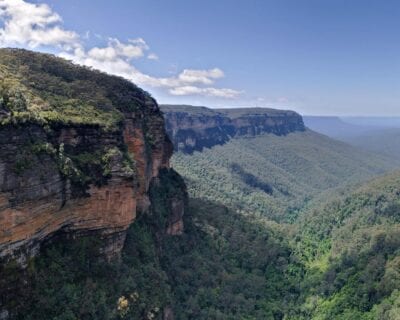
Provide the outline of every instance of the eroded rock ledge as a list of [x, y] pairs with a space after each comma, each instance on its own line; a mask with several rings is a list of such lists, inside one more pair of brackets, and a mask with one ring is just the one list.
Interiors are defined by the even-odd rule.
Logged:
[[[41, 243], [59, 231], [70, 233], [75, 236], [95, 234], [104, 239], [103, 251], [107, 258], [118, 256], [124, 243], [126, 230], [140, 212], [149, 212], [154, 208], [149, 190], [154, 181], [158, 181], [160, 170], [169, 172], [169, 162], [173, 148], [164, 128], [164, 120], [156, 102], [151, 96], [126, 80], [82, 67], [52, 56], [23, 50], [0, 49], [0, 259], [8, 261], [14, 258], [22, 265], [39, 251]], [[179, 234], [182, 227], [183, 206], [185, 195], [167, 200], [168, 211], [173, 216], [165, 222], [165, 233]]]
[[261, 108], [214, 109], [183, 105], [160, 105], [161, 108], [164, 113], [167, 132], [173, 142], [175, 149], [186, 153], [190, 153], [225, 143], [235, 136], [254, 136], [267, 133], [282, 135], [297, 131], [304, 131], [305, 127], [301, 116], [295, 112], [287, 110], [280, 110]]

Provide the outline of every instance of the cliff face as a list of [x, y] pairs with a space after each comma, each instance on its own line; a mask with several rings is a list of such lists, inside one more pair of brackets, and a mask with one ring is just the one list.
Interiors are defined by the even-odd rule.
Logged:
[[235, 136], [253, 136], [268, 133], [279, 135], [285, 135], [291, 132], [298, 131], [304, 131], [305, 127], [301, 116], [292, 111], [257, 108], [217, 109], [209, 109], [204, 107], [200, 107], [173, 105], [161, 105], [161, 108], [164, 113], [166, 124], [166, 130], [174, 145], [175, 149], [187, 153], [191, 153], [195, 151], [200, 151], [204, 148], [209, 148], [215, 145], [220, 145], [225, 143]]
[[[118, 256], [124, 242], [126, 230], [140, 212], [151, 212], [154, 206], [149, 192], [150, 186], [158, 180], [160, 169], [169, 172], [169, 159], [172, 154], [172, 145], [165, 132], [163, 117], [154, 99], [128, 81], [83, 68], [51, 56], [20, 50], [2, 49], [0, 55], [0, 257], [6, 260], [15, 259], [24, 266], [26, 259], [37, 254], [42, 242], [57, 233], [64, 232], [75, 236], [95, 234], [104, 239], [103, 253], [109, 258]], [[164, 225], [166, 233], [180, 223], [183, 213], [184, 194], [181, 198], [167, 199], [173, 221]]]

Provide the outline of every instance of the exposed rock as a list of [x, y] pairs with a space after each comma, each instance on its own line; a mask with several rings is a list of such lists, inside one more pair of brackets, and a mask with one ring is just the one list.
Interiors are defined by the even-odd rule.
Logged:
[[219, 109], [211, 109], [203, 107], [198, 107], [182, 105], [160, 105], [166, 119], [166, 130], [172, 141], [176, 150], [189, 153], [218, 145], [222, 145], [235, 136], [253, 136], [268, 133], [279, 135], [285, 135], [291, 132], [305, 130], [304, 124], [301, 116], [293, 111], [257, 108]]
[[[19, 63], [25, 66], [21, 70], [32, 70], [29, 74], [18, 74], [16, 69], [12, 85], [19, 84], [17, 88], [2, 87], [0, 91], [2, 104], [0, 131], [0, 257], [4, 262], [15, 258], [21, 266], [26, 264], [27, 259], [37, 254], [43, 241], [60, 231], [78, 236], [95, 234], [104, 239], [104, 255], [110, 259], [119, 255], [125, 239], [125, 232], [138, 213], [149, 211], [152, 206], [149, 190], [152, 180], [157, 179], [161, 169], [168, 169], [173, 147], [165, 132], [164, 120], [155, 100], [128, 81], [76, 66], [56, 57], [20, 50], [0, 50], [0, 63], [7, 66], [0, 71], [0, 77], [6, 83], [11, 75], [3, 72]], [[60, 100], [64, 92], [56, 92], [56, 100], [50, 99], [54, 89], [54, 81], [61, 86], [70, 86], [70, 91], [66, 91], [66, 103], [92, 104], [96, 101], [101, 104], [86, 110], [79, 104], [74, 106], [66, 105], [71, 111], [51, 109], [51, 104]], [[178, 218], [185, 209], [174, 203], [173, 228], [167, 233], [176, 234], [182, 229]], [[15, 111], [16, 101], [23, 105], [24, 115]], [[93, 90], [83, 94], [80, 86], [94, 86]], [[12, 98], [14, 92], [22, 92], [27, 98]], [[35, 81], [26, 82], [24, 76], [30, 77], [37, 73]], [[38, 85], [42, 88], [52, 87], [48, 92], [38, 91]], [[95, 116], [86, 116], [95, 109]], [[47, 119], [50, 107], [52, 118]], [[79, 83], [73, 86], [75, 80]]]

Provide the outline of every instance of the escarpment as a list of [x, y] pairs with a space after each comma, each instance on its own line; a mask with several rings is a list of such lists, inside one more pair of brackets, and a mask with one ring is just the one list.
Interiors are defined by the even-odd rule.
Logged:
[[205, 107], [198, 107], [183, 105], [161, 105], [160, 107], [164, 113], [166, 124], [166, 130], [174, 145], [175, 149], [187, 153], [191, 153], [195, 151], [200, 151], [204, 148], [209, 148], [215, 145], [222, 145], [234, 137], [241, 136], [254, 136], [267, 133], [282, 135], [297, 131], [304, 131], [305, 127], [301, 116], [295, 112], [286, 110], [280, 110], [261, 108], [214, 109], [210, 109]]
[[[54, 56], [13, 49], [0, 49], [0, 259], [8, 261], [15, 258], [23, 266], [28, 258], [36, 255], [42, 242], [55, 234], [64, 233], [74, 236], [98, 234], [104, 241], [103, 252], [107, 258], [118, 256], [123, 245], [126, 231], [139, 213], [150, 212], [155, 209], [150, 191], [152, 185], [164, 181], [159, 179], [160, 172], [170, 172], [169, 163], [173, 148], [165, 132], [163, 117], [154, 99], [129, 81], [76, 65]], [[185, 197], [183, 181], [179, 181], [182, 194], [165, 200], [168, 211], [173, 216], [162, 226], [168, 234], [178, 234], [182, 224]]]

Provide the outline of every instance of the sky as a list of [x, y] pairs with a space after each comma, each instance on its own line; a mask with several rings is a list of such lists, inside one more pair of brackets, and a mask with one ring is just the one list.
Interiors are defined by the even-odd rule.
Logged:
[[400, 116], [400, 0], [204, 0], [200, 1], [178, 0], [0, 0], [0, 47], [21, 47], [37, 51], [50, 52], [73, 61], [125, 77], [148, 91], [161, 103], [191, 104], [212, 107], [269, 107], [291, 109], [307, 115], [375, 115]]

